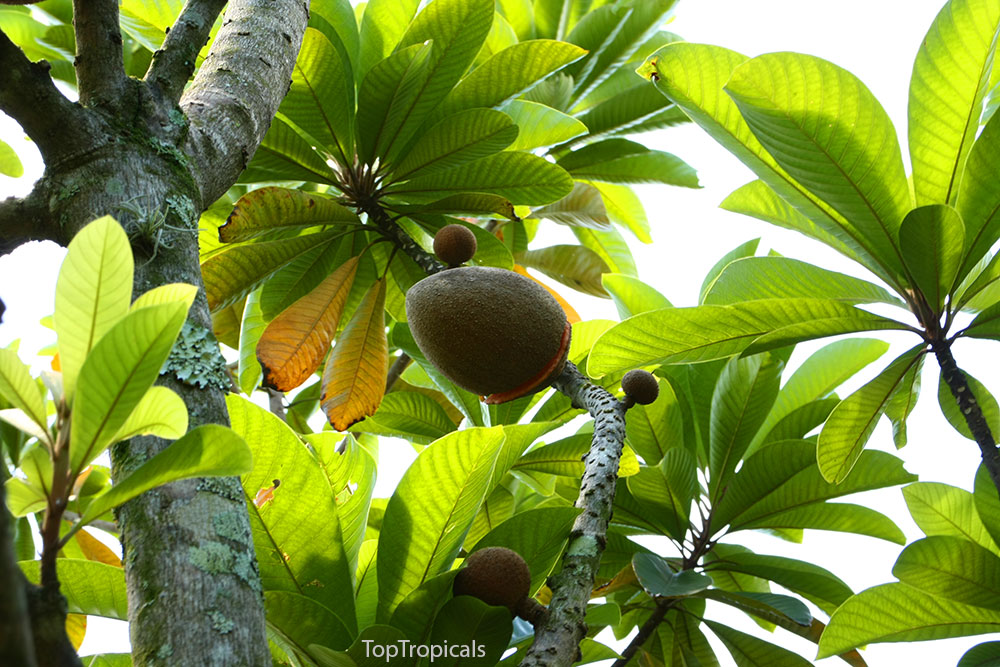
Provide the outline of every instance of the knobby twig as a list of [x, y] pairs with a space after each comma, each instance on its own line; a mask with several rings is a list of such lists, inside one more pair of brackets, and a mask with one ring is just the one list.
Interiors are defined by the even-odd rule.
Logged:
[[966, 376], [958, 367], [951, 350], [951, 342], [939, 338], [930, 341], [931, 349], [934, 353], [941, 369], [942, 377], [949, 388], [980, 450], [984, 465], [1000, 495], [1000, 455], [993, 435], [982, 411], [981, 407], [968, 383]]
[[74, 62], [79, 90], [80, 101], [84, 106], [117, 109], [122, 103], [128, 83], [124, 68], [123, 42], [119, 25], [118, 0], [73, 0], [73, 21], [77, 54]]
[[522, 667], [570, 667], [577, 659], [579, 644], [586, 634], [585, 613], [606, 541], [606, 534], [612, 511], [618, 467], [625, 436], [625, 417], [626, 405], [604, 389], [590, 383], [574, 364], [567, 362], [565, 370], [552, 385], [571, 399], [574, 407], [586, 409], [594, 419], [594, 433], [590, 450], [585, 460], [585, 469], [576, 506], [583, 510], [574, 523], [560, 572], [551, 578], [549, 584], [553, 592], [547, 619], [535, 633], [535, 639], [521, 663]]
[[387, 393], [391, 390], [393, 386], [412, 361], [411, 357], [405, 353], [401, 353], [390, 367], [387, 376], [385, 391]]
[[207, 42], [214, 22], [226, 4], [226, 0], [190, 0], [184, 7], [174, 24], [169, 30], [161, 48], [154, 53], [150, 66], [144, 80], [158, 87], [166, 99], [176, 103], [180, 98], [186, 84], [194, 70], [199, 51]]

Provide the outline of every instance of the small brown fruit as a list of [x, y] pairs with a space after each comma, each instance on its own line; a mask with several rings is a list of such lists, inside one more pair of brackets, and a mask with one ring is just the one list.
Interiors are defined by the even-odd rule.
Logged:
[[474, 552], [466, 559], [464, 568], [460, 570], [454, 581], [453, 588], [454, 595], [471, 595], [490, 605], [507, 607], [514, 614], [515, 608], [530, 593], [531, 574], [527, 564], [517, 552], [504, 547], [487, 547]]
[[636, 369], [630, 371], [622, 378], [621, 385], [623, 390], [627, 397], [632, 399], [636, 403], [643, 405], [647, 405], [653, 403], [658, 396], [659, 390], [658, 381], [654, 375], [644, 370]]
[[529, 279], [507, 270], [490, 267], [461, 267], [437, 273], [412, 286], [405, 297], [408, 322], [417, 345], [428, 360], [456, 385], [486, 398], [488, 404], [501, 403], [539, 390], [549, 385], [563, 370], [568, 352], [571, 330], [563, 309], [545, 289]]
[[463, 225], [455, 224], [450, 224], [441, 228], [435, 235], [433, 243], [433, 251], [439, 259], [450, 266], [458, 266], [470, 260], [475, 254], [477, 247], [476, 239], [472, 231]]

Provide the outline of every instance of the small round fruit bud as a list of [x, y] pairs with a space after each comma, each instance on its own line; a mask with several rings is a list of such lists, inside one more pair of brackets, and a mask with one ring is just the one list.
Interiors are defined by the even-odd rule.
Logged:
[[621, 385], [626, 396], [636, 403], [643, 405], [647, 405], [653, 403], [656, 399], [659, 392], [659, 388], [657, 380], [655, 376], [647, 371], [639, 369], [629, 371], [622, 379]]
[[518, 605], [530, 593], [531, 574], [527, 564], [517, 552], [504, 547], [487, 547], [474, 552], [466, 559], [464, 568], [460, 570], [454, 581], [453, 590], [455, 595], [471, 595], [490, 605], [505, 606], [513, 613]]
[[455, 224], [449, 224], [439, 230], [435, 235], [433, 243], [433, 251], [439, 259], [450, 266], [458, 266], [470, 260], [475, 254], [477, 247], [476, 239], [472, 231], [463, 225]]

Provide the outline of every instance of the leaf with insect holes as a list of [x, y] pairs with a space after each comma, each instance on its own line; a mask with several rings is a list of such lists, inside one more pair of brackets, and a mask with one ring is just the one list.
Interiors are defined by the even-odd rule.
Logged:
[[359, 259], [356, 255], [349, 259], [309, 293], [296, 301], [275, 318], [266, 328], [257, 345], [257, 355], [264, 372], [266, 384], [280, 391], [289, 391], [305, 382], [317, 369], [328, 350], [338, 325], [356, 275]]
[[388, 347], [384, 323], [385, 279], [379, 279], [366, 293], [354, 314], [342, 332], [327, 362], [323, 377], [322, 407], [333, 427], [341, 431], [376, 411], [384, 394], [387, 375]]

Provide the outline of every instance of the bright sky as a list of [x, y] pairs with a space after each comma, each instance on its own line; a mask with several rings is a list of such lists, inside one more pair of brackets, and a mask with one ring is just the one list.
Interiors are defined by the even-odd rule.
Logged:
[[[876, 95], [890, 115], [905, 146], [907, 89], [913, 58], [924, 33], [943, 3], [939, 0], [681, 0], [671, 29], [690, 41], [719, 44], [751, 56], [774, 51], [798, 51], [823, 57], [855, 73]], [[674, 153], [698, 168], [704, 189], [690, 190], [660, 186], [640, 186], [656, 242], [650, 246], [632, 245], [642, 279], [660, 289], [676, 306], [694, 305], [704, 274], [723, 253], [752, 238], [762, 237], [761, 252], [773, 248], [782, 254], [869, 279], [874, 279], [835, 253], [792, 232], [717, 209], [724, 196], [754, 176], [694, 125], [643, 136], [649, 146]], [[15, 338], [23, 338], [22, 350], [29, 354], [53, 341], [53, 334], [36, 323], [52, 310], [54, 282], [63, 251], [47, 244], [30, 244], [0, 259], [0, 296], [8, 307], [0, 333], [0, 346]], [[970, 488], [979, 457], [974, 443], [959, 436], [944, 420], [936, 404], [937, 366], [928, 362], [924, 377], [924, 394], [909, 424], [910, 444], [898, 454], [919, 478]], [[889, 570], [902, 547], [868, 538], [809, 531], [803, 545], [792, 545], [764, 535], [741, 533], [740, 542], [760, 553], [779, 555], [814, 561], [833, 571], [856, 590], [893, 580]], [[974, 637], [916, 644], [875, 644], [862, 654], [871, 665], [953, 665], [967, 648], [990, 637]], [[996, 351], [980, 341], [964, 341], [954, 350], [960, 365], [968, 368], [995, 393], [1000, 389], [1000, 373], [993, 363], [986, 367], [980, 360], [996, 359]], [[851, 497], [847, 501], [872, 506], [889, 515], [912, 541], [922, 536], [910, 519], [898, 488]], [[125, 624], [93, 620], [83, 654], [126, 649], [120, 633], [94, 632], [98, 628]], [[608, 302], [563, 290], [585, 318], [616, 318], [614, 307]], [[763, 632], [743, 614], [710, 603], [707, 615], [760, 637]], [[840, 394], [861, 384], [896, 355], [917, 342], [910, 336], [880, 335], [894, 344], [890, 352]], [[40, 170], [36, 157], [24, 179], [13, 180], [0, 176], [0, 195], [24, 194]], [[32, 147], [17, 137], [17, 126], [0, 117], [0, 135], [28, 161]], [[768, 639], [814, 658], [814, 646], [779, 629]], [[868, 446], [895, 453], [888, 424], [883, 420]], [[398, 475], [382, 464], [378, 489], [391, 489]], [[821, 344], [802, 345], [792, 360], [793, 366]], [[712, 638], [723, 665], [733, 665], [726, 650]], [[558, 228], [551, 235], [552, 242], [567, 242]], [[834, 658], [821, 664], [845, 664]]]

